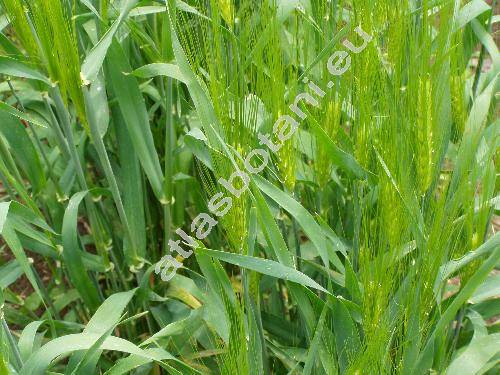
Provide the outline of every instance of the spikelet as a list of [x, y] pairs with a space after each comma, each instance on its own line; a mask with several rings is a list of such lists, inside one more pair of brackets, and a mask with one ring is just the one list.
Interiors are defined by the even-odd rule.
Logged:
[[[232, 206], [228, 212], [220, 220], [226, 232], [229, 245], [231, 251], [239, 253], [245, 253], [246, 239], [248, 231], [247, 226], [248, 197], [248, 192], [244, 191], [238, 198], [229, 194], [223, 186], [219, 185], [217, 190], [231, 195], [232, 201]], [[243, 137], [239, 137], [238, 129], [243, 126], [240, 122], [233, 121], [226, 115], [220, 111], [219, 116], [226, 134], [225, 142], [240, 155], [245, 155], [248, 153], [247, 146], [243, 144]], [[214, 163], [214, 168], [217, 178], [223, 178], [227, 181], [232, 173], [236, 171], [236, 168], [227, 156], [212, 153], [212, 159]], [[245, 171], [244, 165], [241, 159], [237, 157], [234, 159], [240, 171]], [[239, 177], [234, 182], [235, 188], [239, 190], [244, 184]], [[223, 107], [228, 104], [223, 102], [221, 105]]]
[[467, 111], [464, 92], [465, 92], [465, 73], [461, 74], [457, 74], [450, 76], [450, 86], [452, 111], [452, 115], [455, 131], [455, 137], [457, 140], [461, 139], [465, 128], [465, 124], [467, 119]]
[[418, 187], [420, 194], [424, 194], [429, 187], [431, 182], [434, 162], [433, 120], [432, 85], [429, 78], [421, 78], [419, 81], [417, 112], [417, 173]]
[[294, 189], [296, 181], [296, 177], [295, 173], [296, 169], [296, 157], [293, 138], [283, 144], [283, 147], [279, 150], [278, 155], [278, 168], [283, 179], [284, 185], [291, 193]]
[[454, 34], [452, 38], [455, 48], [452, 48], [450, 54], [450, 83], [451, 105], [452, 116], [454, 128], [454, 132], [453, 137], [455, 141], [461, 139], [467, 118], [467, 107], [465, 95], [466, 69], [464, 69], [465, 65], [465, 59], [463, 49], [458, 47], [462, 46], [463, 38], [463, 29], [460, 29]]
[[38, 50], [37, 45], [32, 33], [26, 17], [26, 10], [21, 0], [0, 0], [0, 4], [7, 14], [15, 32], [22, 46], [26, 51], [30, 58], [34, 59], [38, 59]]
[[221, 218], [221, 222], [226, 231], [230, 248], [233, 252], [240, 253], [246, 252], [246, 239], [248, 231], [247, 222], [248, 200], [248, 193], [245, 192], [238, 198], [233, 197], [233, 204], [231, 208], [225, 216]]
[[354, 152], [356, 159], [364, 168], [368, 168], [370, 156], [369, 151], [370, 148], [368, 144], [369, 134], [369, 125], [362, 121], [355, 127], [355, 134], [356, 146]]
[[[248, 222], [247, 218], [248, 206], [248, 192], [244, 191], [238, 198], [229, 193], [221, 184], [212, 182], [210, 178], [204, 178], [204, 184], [205, 188], [209, 194], [213, 195], [218, 192], [222, 192], [226, 195], [232, 198], [232, 205], [228, 212], [219, 219], [221, 224], [225, 231], [230, 250], [236, 253], [246, 253], [246, 238], [248, 231]], [[212, 158], [214, 166], [214, 170], [216, 179], [223, 178], [227, 180], [236, 169], [229, 159], [225, 156], [218, 153], [212, 152]], [[239, 190], [243, 183], [239, 177], [234, 182], [235, 189]], [[239, 170], [244, 171], [243, 163], [238, 159], [236, 159]], [[205, 171], [205, 177], [209, 173]], [[237, 148], [238, 153], [242, 150]]]
[[[23, 46], [31, 57], [44, 62], [51, 80], [59, 85], [64, 100], [68, 105], [68, 96], [71, 97], [77, 113], [84, 127], [88, 129], [81, 85], [79, 54], [75, 36], [74, 26], [65, 4], [60, 0], [47, 1], [43, 0], [35, 0], [28, 2], [26, 10], [21, 0], [0, 0], [10, 17], [13, 26]], [[37, 46], [36, 39], [28, 21], [27, 14], [32, 21], [40, 46]]]
[[387, 3], [388, 9], [387, 8], [388, 23], [387, 21], [388, 29], [387, 54], [389, 62], [395, 67], [394, 72], [398, 75], [399, 69], [395, 68], [401, 64], [401, 60], [404, 56], [405, 52], [405, 45], [402, 41], [402, 36], [406, 32], [407, 22], [407, 15], [402, 14], [404, 11]]
[[[325, 119], [323, 125], [323, 129], [328, 136], [335, 142], [340, 128], [341, 114], [341, 103], [338, 99], [333, 101], [329, 102], [327, 106]], [[324, 187], [330, 179], [330, 175], [332, 167], [332, 163], [327, 150], [321, 142], [317, 146], [317, 152], [315, 164], [315, 171], [318, 183], [320, 187]]]
[[86, 119], [84, 102], [81, 87], [82, 83], [80, 75], [80, 63], [75, 31], [73, 22], [66, 6], [61, 0], [45, 1], [47, 0], [36, 0], [29, 3], [30, 11], [38, 37], [40, 41], [43, 55], [48, 65], [47, 68], [51, 79], [59, 85], [66, 104], [68, 104], [68, 96], [72, 100], [81, 122], [88, 131], [88, 127]]
[[232, 28], [234, 24], [234, 5], [232, 1], [233, 0], [218, 0], [219, 8], [222, 17], [229, 27]]
[[[289, 192], [293, 192], [295, 187], [296, 181], [296, 173], [297, 157], [295, 147], [294, 145], [295, 135], [292, 138], [285, 142], [283, 144], [282, 148], [278, 151], [277, 156], [277, 166], [284, 184], [286, 188]], [[272, 141], [275, 142], [280, 142], [277, 138]]]
[[[246, 87], [234, 79], [244, 74], [237, 62], [232, 60], [227, 60], [225, 54], [230, 50], [233, 54], [237, 54], [237, 49], [232, 38], [227, 38], [219, 24], [224, 20], [231, 29], [234, 23], [234, 5], [233, 0], [210, 0], [211, 18], [217, 22], [200, 23], [200, 34], [188, 32], [180, 34], [190, 62], [194, 69], [202, 69], [207, 72], [210, 78], [206, 84], [209, 91], [213, 107], [221, 127], [220, 135], [228, 149], [235, 151], [234, 159], [240, 171], [246, 171], [240, 157], [248, 154], [250, 145], [246, 136], [248, 131], [245, 126], [245, 101]], [[246, 191], [241, 194], [239, 198], [233, 196], [221, 185], [214, 181], [210, 187], [205, 184], [205, 189], [211, 193], [222, 192], [232, 198], [232, 206], [224, 216], [218, 219], [226, 235], [230, 251], [237, 253], [244, 253], [246, 249], [248, 199], [249, 197]], [[236, 171], [236, 167], [219, 145], [214, 143], [211, 152], [215, 180], [222, 178], [226, 180]], [[236, 178], [234, 182], [236, 188], [242, 183], [240, 178]], [[230, 82], [234, 82], [234, 87], [229, 88]], [[186, 19], [185, 23], [192, 22]]]

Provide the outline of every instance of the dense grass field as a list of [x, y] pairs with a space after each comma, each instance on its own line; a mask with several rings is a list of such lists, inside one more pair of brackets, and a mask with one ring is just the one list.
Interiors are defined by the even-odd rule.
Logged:
[[497, 106], [500, 68], [495, 0], [0, 0], [0, 374], [284, 374], [446, 374], [450, 375], [499, 374], [500, 368], [500, 129]]

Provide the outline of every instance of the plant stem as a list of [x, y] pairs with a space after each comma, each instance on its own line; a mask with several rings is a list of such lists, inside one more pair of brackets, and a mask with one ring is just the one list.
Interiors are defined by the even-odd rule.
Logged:
[[172, 209], [173, 187], [172, 181], [173, 177], [174, 159], [174, 155], [173, 151], [174, 145], [174, 134], [173, 127], [174, 127], [172, 111], [172, 94], [173, 92], [172, 87], [173, 85], [171, 77], [167, 79], [166, 92], [164, 88], [163, 81], [162, 79], [161, 85], [162, 91], [165, 96], [166, 106], [165, 110], [166, 116], [165, 148], [165, 169], [164, 192], [166, 201], [163, 206], [164, 214], [164, 251], [167, 252], [168, 247], [168, 243], [171, 238], [172, 216]]

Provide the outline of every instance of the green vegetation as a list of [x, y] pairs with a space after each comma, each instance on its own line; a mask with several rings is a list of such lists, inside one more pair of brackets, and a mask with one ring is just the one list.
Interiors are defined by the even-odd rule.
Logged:
[[[494, 374], [500, 372], [500, 286], [499, 183], [500, 124], [496, 109], [500, 56], [494, 37], [496, 0], [393, 0], [0, 0], [0, 182], [1, 286], [0, 374], [377, 374]], [[270, 159], [262, 173], [249, 175], [248, 185], [222, 215], [213, 214], [211, 197], [220, 192], [232, 196], [220, 181], [245, 168], [245, 158], [253, 149], [264, 148], [261, 136], [268, 134], [267, 144], [281, 142], [274, 122], [288, 114], [301, 124], [277, 152], [269, 152]], [[177, 228], [194, 237], [197, 230], [210, 235], [173, 253], [168, 243], [180, 240]], [[179, 269], [170, 280], [162, 282], [160, 260], [169, 253]], [[192, 220], [209, 211], [214, 225]], [[337, 50], [350, 53], [342, 60], [331, 58]], [[332, 75], [332, 68], [346, 68], [342, 75]], [[304, 92], [314, 99], [297, 101]]]

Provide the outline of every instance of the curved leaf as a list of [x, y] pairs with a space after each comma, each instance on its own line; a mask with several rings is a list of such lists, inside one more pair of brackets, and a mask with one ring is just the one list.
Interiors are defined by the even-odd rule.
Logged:
[[290, 267], [284, 266], [283, 264], [267, 259], [259, 258], [243, 255], [214, 250], [203, 248], [196, 249], [196, 251], [235, 265], [261, 273], [266, 275], [285, 280], [290, 281], [306, 286], [322, 291], [328, 294], [331, 294], [320, 285], [313, 280], [308, 276]]
[[94, 284], [91, 280], [85, 268], [82, 257], [78, 239], [77, 225], [78, 209], [81, 202], [89, 191], [84, 191], [75, 194], [70, 200], [66, 209], [63, 220], [62, 235], [63, 249], [62, 256], [67, 267], [70, 280], [80, 294], [85, 303], [94, 311], [99, 305], [99, 296], [96, 288]]
[[494, 356], [498, 353], [500, 353], [500, 333], [497, 333], [480, 338], [471, 343], [465, 350], [454, 359], [446, 371], [446, 375], [465, 374], [475, 374]]
[[152, 64], [145, 65], [133, 71], [132, 74], [140, 78], [151, 78], [159, 76], [163, 76], [172, 78], [184, 83], [186, 80], [180, 70], [178, 66], [174, 64], [162, 63], [154, 63]]
[[[21, 370], [19, 375], [43, 375], [53, 360], [62, 355], [71, 353], [78, 350], [88, 350], [102, 336], [97, 334], [83, 333], [63, 336], [55, 339], [46, 344], [34, 353], [30, 357]], [[105, 339], [99, 349], [105, 350], [118, 351], [136, 355], [145, 358], [155, 360], [152, 356], [129, 341], [116, 337], [112, 336]]]

